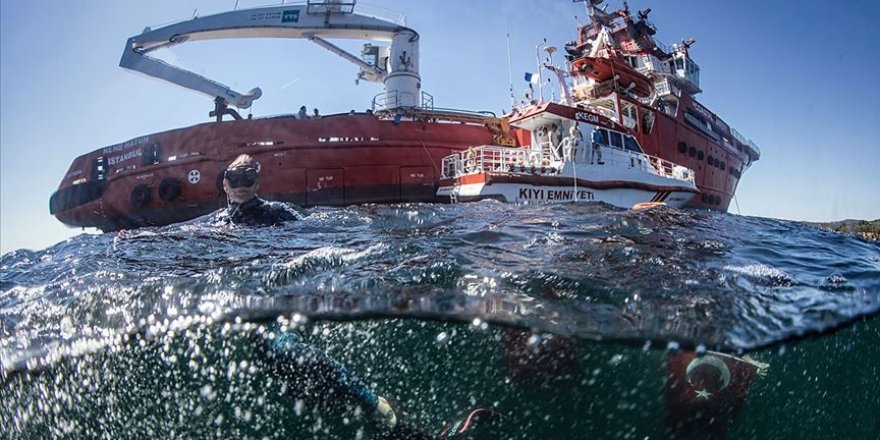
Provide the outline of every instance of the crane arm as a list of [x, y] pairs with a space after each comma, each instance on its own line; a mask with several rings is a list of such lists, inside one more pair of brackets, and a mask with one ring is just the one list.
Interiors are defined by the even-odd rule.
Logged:
[[[405, 70], [408, 75], [418, 77], [418, 63], [410, 60], [418, 57], [418, 35], [415, 31], [395, 23], [368, 16], [322, 8], [316, 12], [310, 8], [316, 4], [311, 2], [307, 5], [288, 5], [232, 11], [203, 17], [199, 17], [155, 29], [148, 28], [141, 34], [128, 39], [120, 61], [121, 67], [149, 75], [208, 95], [214, 98], [221, 98], [230, 104], [242, 109], [249, 108], [254, 100], [260, 97], [262, 93], [258, 87], [246, 93], [237, 92], [225, 85], [200, 75], [149, 56], [151, 51], [191, 41], [238, 38], [292, 38], [307, 39], [356, 64], [362, 69], [360, 77], [375, 81], [385, 82], [388, 90], [388, 78], [393, 75], [394, 70]], [[390, 56], [405, 60], [404, 64], [394, 63], [388, 68], [367, 63], [328, 42], [325, 38], [378, 40], [392, 42]]]

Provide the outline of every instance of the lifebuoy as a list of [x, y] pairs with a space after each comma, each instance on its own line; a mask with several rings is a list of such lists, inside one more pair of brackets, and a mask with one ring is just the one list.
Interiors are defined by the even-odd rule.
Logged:
[[135, 210], [140, 210], [144, 208], [149, 202], [151, 197], [151, 192], [149, 187], [143, 184], [137, 184], [132, 190], [130, 199], [132, 206]]
[[170, 177], [165, 177], [160, 183], [158, 190], [158, 192], [160, 199], [166, 202], [170, 202], [174, 200], [179, 197], [181, 190], [181, 186], [180, 181], [174, 178]]
[[634, 205], [631, 209], [637, 211], [644, 210], [656, 207], [662, 206], [666, 206], [667, 204], [663, 202], [642, 202], [644, 203], [639, 203]]

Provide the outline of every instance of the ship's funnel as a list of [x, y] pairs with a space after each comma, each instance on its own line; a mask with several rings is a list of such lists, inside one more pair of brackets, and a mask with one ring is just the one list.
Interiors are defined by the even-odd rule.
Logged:
[[386, 91], [385, 108], [412, 107], [419, 107], [421, 103], [421, 87], [419, 71], [419, 53], [418, 34], [411, 30], [406, 30], [397, 34], [393, 37], [386, 75], [384, 81]]

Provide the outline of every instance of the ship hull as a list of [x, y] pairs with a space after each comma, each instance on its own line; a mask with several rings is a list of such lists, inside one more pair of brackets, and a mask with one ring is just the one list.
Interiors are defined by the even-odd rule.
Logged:
[[443, 157], [471, 146], [492, 142], [492, 132], [480, 123], [444, 122], [434, 119], [394, 121], [367, 114], [357, 114], [301, 120], [290, 117], [208, 123], [145, 136], [89, 153], [76, 159], [50, 202], [50, 212], [68, 226], [96, 227], [106, 231], [154, 225], [164, 225], [187, 220], [209, 213], [226, 205], [221, 183], [223, 170], [239, 154], [250, 154], [262, 165], [259, 193], [267, 199], [291, 202], [303, 206], [338, 206], [363, 203], [436, 202], [440, 162]]
[[[635, 131], [637, 138], [647, 154], [654, 155], [694, 170], [696, 182], [701, 194], [689, 203], [688, 207], [727, 211], [743, 174], [757, 158], [750, 153], [747, 148], [736, 147], [737, 142], [725, 142], [722, 138], [716, 139], [708, 135], [695, 124], [688, 121], [685, 116], [691, 109], [703, 107], [687, 95], [683, 95], [680, 100], [679, 109], [674, 116], [653, 108], [639, 106], [640, 115], [650, 112], [656, 115], [656, 122], [650, 131], [646, 130], [641, 119]], [[715, 118], [715, 124], [725, 124], [719, 119]], [[713, 119], [713, 115], [709, 114], [709, 120]]]
[[694, 196], [697, 191], [686, 188], [675, 187], [653, 188], [647, 187], [641, 188], [621, 182], [614, 185], [597, 185], [586, 182], [582, 185], [572, 183], [569, 178], [565, 184], [555, 184], [538, 181], [531, 183], [524, 179], [511, 179], [509, 175], [484, 175], [472, 183], [444, 185], [438, 191], [439, 196], [452, 197], [459, 202], [469, 202], [490, 199], [511, 203], [532, 204], [587, 202], [604, 203], [618, 207], [631, 208], [642, 203], [658, 202], [677, 208], [684, 207]]

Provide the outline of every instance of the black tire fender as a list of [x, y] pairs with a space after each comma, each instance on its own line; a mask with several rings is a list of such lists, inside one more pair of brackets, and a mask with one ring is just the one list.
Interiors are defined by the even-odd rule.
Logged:
[[151, 196], [151, 191], [149, 187], [143, 184], [139, 184], [134, 186], [131, 192], [130, 200], [133, 208], [137, 211], [142, 209], [150, 202]]
[[160, 199], [166, 202], [171, 202], [179, 197], [182, 189], [181, 184], [179, 180], [171, 177], [165, 177], [160, 183], [158, 190], [158, 194]]

